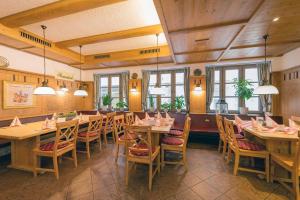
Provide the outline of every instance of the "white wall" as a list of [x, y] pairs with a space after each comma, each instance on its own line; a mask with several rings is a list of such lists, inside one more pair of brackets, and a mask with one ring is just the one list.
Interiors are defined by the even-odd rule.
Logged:
[[281, 70], [285, 70], [293, 67], [300, 66], [300, 48], [298, 48], [294, 50], [287, 53], [282, 56], [282, 66]]
[[[43, 73], [43, 57], [38, 56], [18, 50], [4, 46], [0, 45], [0, 56], [7, 58], [10, 64], [8, 68], [25, 71], [44, 74]], [[79, 80], [79, 70], [75, 68], [62, 63], [47, 59], [46, 60], [46, 74], [56, 76], [58, 72], [66, 72], [69, 74], [74, 76], [76, 80]]]

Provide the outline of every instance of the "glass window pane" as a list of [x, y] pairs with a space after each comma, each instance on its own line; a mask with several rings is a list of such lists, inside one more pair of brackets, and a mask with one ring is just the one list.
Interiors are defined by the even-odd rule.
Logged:
[[249, 111], [259, 111], [259, 97], [254, 97], [250, 98], [251, 99], [245, 101], [245, 106], [248, 107]]
[[170, 84], [171, 84], [171, 74], [161, 74], [161, 85]]
[[101, 87], [108, 87], [108, 77], [101, 77], [100, 79], [100, 83]]
[[111, 90], [111, 96], [114, 97], [119, 97], [119, 87], [112, 87]]
[[225, 70], [225, 77], [226, 83], [228, 83], [233, 82], [236, 77], [238, 79], [239, 74], [239, 70], [237, 69], [233, 69], [231, 70]]
[[218, 70], [216, 72], [215, 70], [214, 76], [214, 80], [215, 78], [214, 82], [216, 83], [220, 83], [220, 71]]
[[258, 72], [257, 68], [246, 68], [245, 71], [245, 79], [251, 82], [258, 82]]
[[108, 88], [106, 87], [102, 88], [101, 86], [100, 91], [100, 95], [101, 97], [107, 94], [108, 94]]
[[228, 110], [238, 110], [239, 105], [238, 102], [238, 98], [236, 97], [226, 97], [225, 100], [228, 104]]
[[119, 83], [119, 77], [112, 77], [111, 80], [112, 86], [119, 86], [120, 81]]
[[236, 91], [234, 87], [234, 84], [225, 84], [225, 96], [236, 96], [235, 93]]
[[112, 107], [115, 108], [116, 108], [116, 104], [119, 102], [119, 98], [113, 98], [112, 103]]
[[[153, 98], [154, 102], [154, 109], [158, 108], [157, 107], [157, 98], [155, 97]], [[147, 98], [147, 108], [150, 108], [150, 98]]]
[[171, 86], [162, 86], [163, 91], [164, 89], [164, 94], [160, 96], [165, 97], [171, 97]]
[[152, 74], [151, 73], [150, 78], [149, 84], [151, 85], [155, 85], [156, 83], [156, 79], [157, 75], [156, 74]]
[[216, 104], [219, 99], [219, 97], [214, 97], [212, 100], [210, 107], [210, 110], [215, 110], [216, 108]]
[[182, 85], [177, 85], [176, 88], [176, 96], [184, 96], [184, 86]]
[[171, 103], [171, 98], [161, 98], [161, 104], [167, 103]]
[[213, 96], [220, 96], [220, 84], [215, 84], [214, 87], [214, 92]]
[[176, 73], [175, 77], [176, 75], [176, 84], [183, 84], [184, 82], [184, 73]]

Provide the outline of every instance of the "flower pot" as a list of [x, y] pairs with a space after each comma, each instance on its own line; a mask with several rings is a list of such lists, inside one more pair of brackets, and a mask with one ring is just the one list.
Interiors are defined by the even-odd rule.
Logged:
[[177, 112], [180, 113], [181, 111], [181, 109], [177, 109]]
[[154, 108], [152, 107], [151, 106], [149, 110], [151, 111], [149, 112], [154, 112]]
[[168, 109], [165, 109], [164, 112], [167, 113], [168, 113]]
[[103, 111], [107, 111], [108, 107], [107, 105], [103, 106], [102, 109]]
[[240, 114], [243, 115], [247, 115], [248, 113], [248, 108], [246, 107], [240, 107], [239, 110]]
[[123, 113], [124, 109], [125, 108], [120, 108], [120, 112], [121, 110]]

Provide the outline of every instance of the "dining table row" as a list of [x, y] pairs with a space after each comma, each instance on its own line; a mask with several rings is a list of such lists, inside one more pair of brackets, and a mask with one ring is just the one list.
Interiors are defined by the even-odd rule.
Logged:
[[[228, 164], [233, 160], [233, 174], [237, 175], [239, 171], [243, 171], [255, 173], [261, 178], [265, 178], [267, 182], [277, 181], [289, 190], [295, 197], [295, 199], [300, 199], [299, 190], [300, 154], [299, 141], [300, 119], [299, 117], [293, 116], [289, 119], [289, 126], [276, 123], [270, 116], [251, 118], [251, 120], [243, 120], [237, 116], [233, 120], [217, 114], [216, 119], [219, 131], [220, 140], [219, 141], [219, 150]], [[245, 164], [242, 159], [244, 159]]]
[[[58, 180], [59, 178], [59, 161], [63, 159], [71, 160], [74, 164], [74, 168], [78, 166], [77, 153], [85, 153], [87, 159], [91, 159], [91, 148], [98, 147], [101, 153], [102, 146], [106, 147], [109, 142], [115, 145], [114, 151], [115, 161], [117, 165], [120, 156], [125, 158], [126, 168], [126, 184], [128, 184], [130, 165], [138, 163], [149, 165], [149, 190], [151, 190], [153, 177], [158, 173], [165, 164], [182, 164], [187, 170], [186, 148], [190, 130], [191, 121], [190, 117], [186, 116], [183, 130], [179, 130], [173, 129], [174, 119], [167, 113], [163, 116], [158, 112], [154, 117], [150, 117], [148, 113], [145, 113], [145, 117], [141, 120], [138, 116], [131, 112], [119, 114], [112, 112], [104, 114], [98, 112], [93, 115], [86, 115], [79, 113], [72, 117], [60, 117], [54, 113], [50, 118], [40, 121], [22, 124], [16, 116], [9, 126], [0, 128], [0, 139], [6, 139], [11, 141], [11, 163], [8, 167], [33, 172], [35, 177], [45, 172], [53, 172]], [[180, 159], [173, 161], [166, 159], [165, 153], [168, 151], [174, 151], [181, 154]], [[52, 159], [53, 163], [53, 168], [46, 168], [41, 161], [44, 156]], [[82, 145], [85, 148], [77, 148]]]

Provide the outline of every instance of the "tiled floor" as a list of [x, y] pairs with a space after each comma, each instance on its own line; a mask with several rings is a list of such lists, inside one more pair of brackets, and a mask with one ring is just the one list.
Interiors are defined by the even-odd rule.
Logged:
[[227, 165], [219, 153], [212, 147], [200, 146], [199, 148], [188, 149], [188, 155], [189, 169], [186, 173], [183, 167], [175, 166], [166, 166], [159, 175], [154, 178], [153, 189], [150, 193], [147, 188], [148, 179], [147, 172], [147, 166], [137, 166], [136, 170], [133, 169], [129, 178], [129, 185], [127, 188], [124, 183], [124, 158], [120, 159], [118, 165], [115, 165], [113, 157], [113, 145], [109, 145], [100, 152], [96, 147], [90, 160], [86, 160], [85, 155], [79, 154], [78, 166], [75, 170], [70, 160], [63, 160], [60, 166], [60, 181], [56, 180], [53, 174], [49, 173], [43, 174], [35, 178], [30, 173], [9, 169], [0, 169], [0, 199], [13, 200], [34, 200], [39, 199], [43, 200], [78, 199], [86, 200], [127, 199], [137, 199], [141, 200], [150, 199], [165, 199], [192, 200], [201, 199], [213, 200], [211, 199], [226, 200], [231, 199], [256, 200], [265, 199], [270, 200], [289, 199], [287, 191], [277, 184], [267, 184], [264, 180], [260, 180], [256, 175], [247, 173], [239, 173], [239, 176], [232, 176], [232, 167]]

